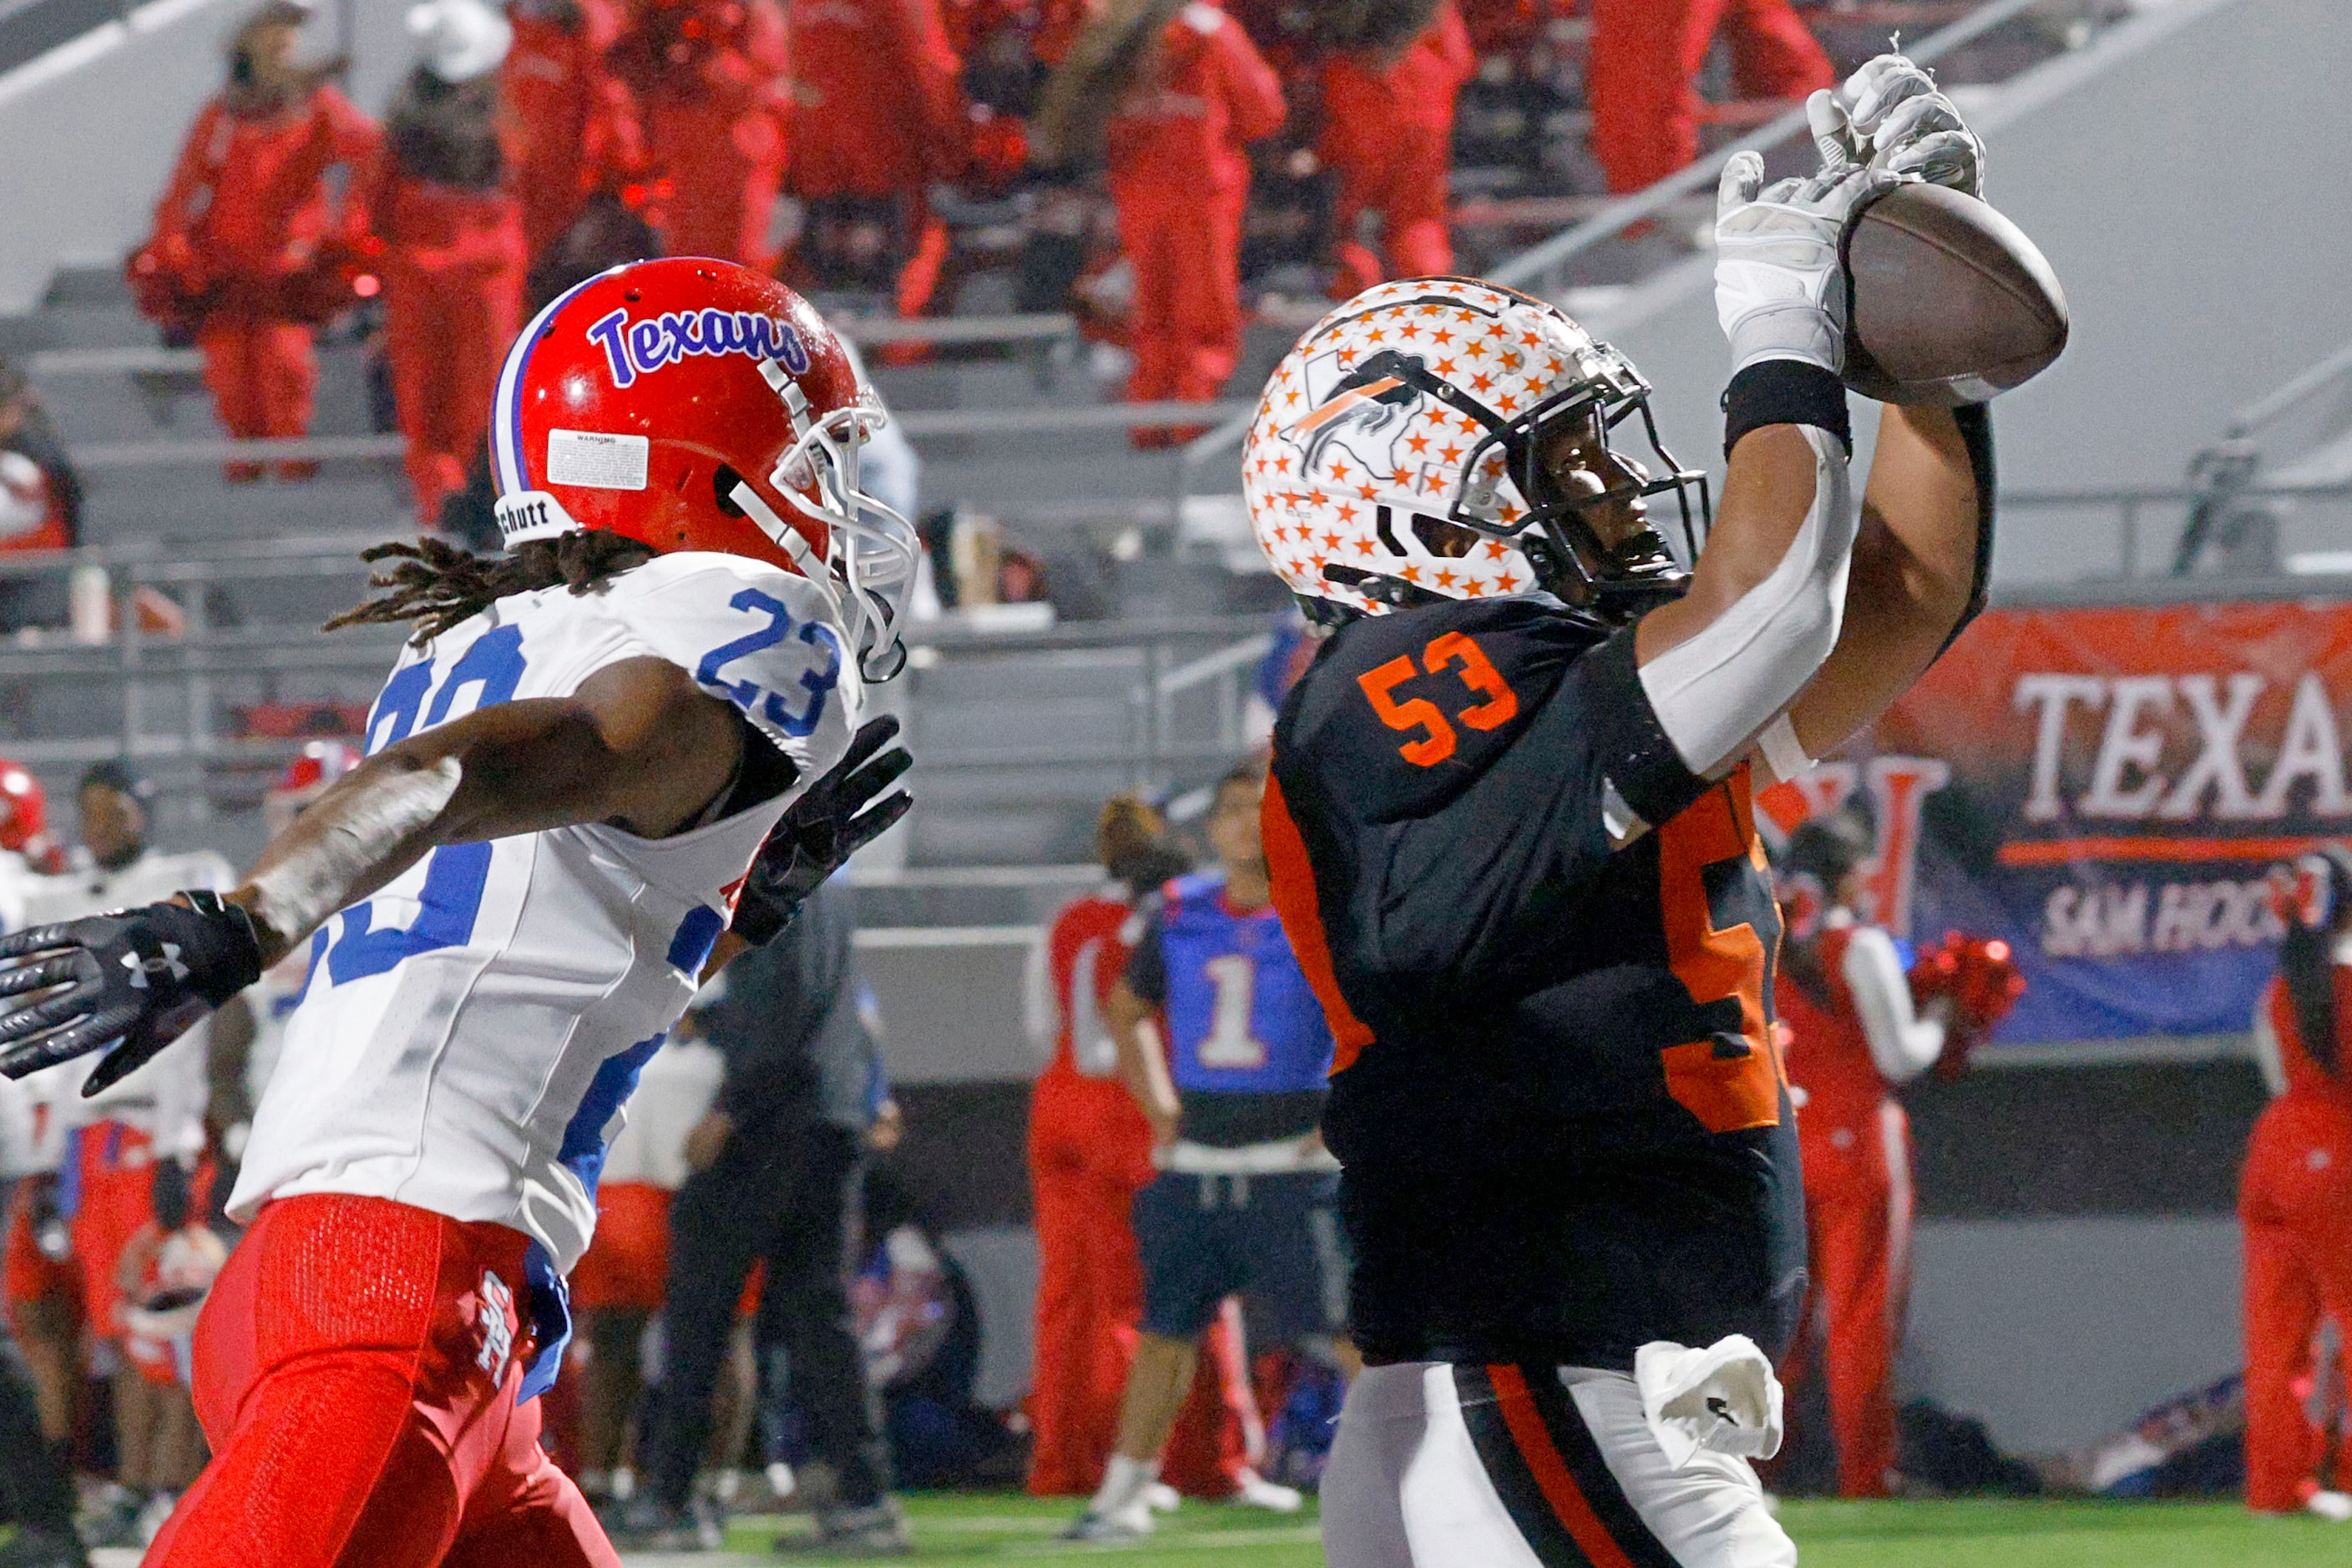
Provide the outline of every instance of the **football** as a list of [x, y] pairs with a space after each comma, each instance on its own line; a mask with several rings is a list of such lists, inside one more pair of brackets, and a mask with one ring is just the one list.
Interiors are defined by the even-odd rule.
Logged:
[[1888, 404], [1954, 405], [1986, 401], [2027, 381], [2058, 359], [2069, 337], [2069, 316], [2063, 291], [2045, 257], [2016, 225], [1981, 200], [1941, 186], [1914, 183], [1896, 186], [1858, 207], [1843, 233], [1843, 253], [1851, 290], [1844, 380], [1853, 391]]

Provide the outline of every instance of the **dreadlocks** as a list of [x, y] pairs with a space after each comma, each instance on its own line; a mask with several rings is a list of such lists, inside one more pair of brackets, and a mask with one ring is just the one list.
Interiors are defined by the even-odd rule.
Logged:
[[577, 595], [652, 558], [656, 552], [638, 541], [603, 530], [574, 530], [554, 539], [528, 541], [503, 556], [481, 556], [429, 536], [417, 543], [386, 542], [362, 551], [362, 559], [372, 564], [392, 559], [399, 564], [372, 576], [370, 587], [391, 591], [344, 611], [324, 623], [326, 631], [361, 624], [415, 623], [414, 643], [422, 645], [508, 595], [565, 584]]

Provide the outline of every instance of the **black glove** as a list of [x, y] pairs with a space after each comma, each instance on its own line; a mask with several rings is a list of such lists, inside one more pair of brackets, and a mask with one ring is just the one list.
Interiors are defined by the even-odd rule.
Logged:
[[0, 1074], [14, 1079], [121, 1042], [93, 1071], [82, 1092], [97, 1093], [140, 1067], [215, 1007], [258, 980], [263, 968], [257, 933], [246, 911], [205, 890], [181, 894], [187, 903], [166, 902], [34, 928], [0, 939]]
[[750, 870], [730, 928], [752, 945], [765, 945], [789, 923], [800, 903], [857, 850], [896, 823], [911, 805], [911, 795], [902, 790], [866, 809], [871, 802], [911, 766], [912, 757], [902, 746], [881, 751], [900, 730], [896, 717], [886, 714], [862, 726], [840, 763], [813, 784], [785, 810]]

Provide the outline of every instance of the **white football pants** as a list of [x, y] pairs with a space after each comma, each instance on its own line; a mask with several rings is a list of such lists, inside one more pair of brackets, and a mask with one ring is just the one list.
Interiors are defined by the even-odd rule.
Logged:
[[1755, 1471], [1742, 1459], [1703, 1451], [1680, 1470], [1672, 1468], [1644, 1422], [1633, 1378], [1628, 1373], [1562, 1366], [1547, 1378], [1538, 1369], [1417, 1362], [1365, 1369], [1349, 1389], [1321, 1486], [1322, 1528], [1329, 1568], [1795, 1568], [1797, 1549], [1768, 1511]]

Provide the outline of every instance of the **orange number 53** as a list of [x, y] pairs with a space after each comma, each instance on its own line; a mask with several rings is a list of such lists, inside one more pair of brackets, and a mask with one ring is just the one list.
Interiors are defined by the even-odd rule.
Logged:
[[[1399, 754], [1418, 766], [1430, 767], [1453, 756], [1459, 745], [1454, 721], [1480, 731], [1492, 731], [1519, 713], [1519, 699], [1475, 639], [1456, 630], [1444, 634], [1425, 645], [1418, 668], [1411, 655], [1402, 655], [1360, 677], [1359, 682], [1377, 715], [1388, 728], [1402, 732], [1422, 731], [1421, 738], [1401, 745]], [[1416, 697], [1399, 702], [1394, 689], [1423, 674], [1436, 675], [1457, 664], [1464, 685], [1483, 700], [1457, 712], [1452, 721], [1429, 699]]]

